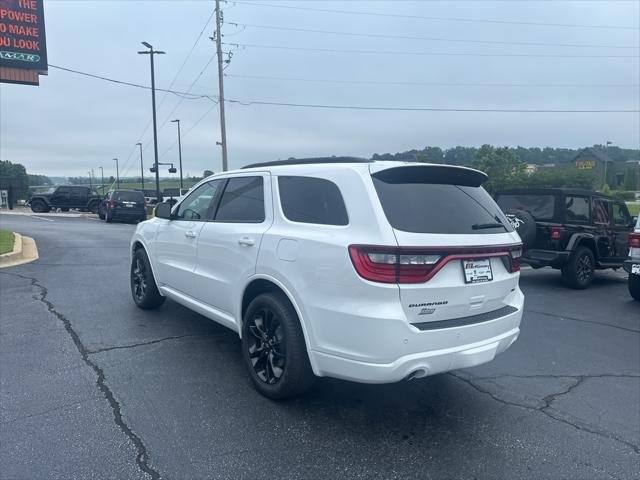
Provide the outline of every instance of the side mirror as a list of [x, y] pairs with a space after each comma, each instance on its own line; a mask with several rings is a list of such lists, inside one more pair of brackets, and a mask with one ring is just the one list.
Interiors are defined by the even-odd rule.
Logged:
[[158, 203], [156, 206], [155, 216], [158, 218], [167, 219], [167, 220], [171, 220], [171, 212], [172, 206], [170, 203], [162, 202], [163, 203]]

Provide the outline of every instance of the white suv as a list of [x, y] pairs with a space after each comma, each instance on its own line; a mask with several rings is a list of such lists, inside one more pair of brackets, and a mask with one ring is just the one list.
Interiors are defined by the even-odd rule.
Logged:
[[524, 298], [518, 285], [521, 249], [520, 239], [499, 208], [481, 186], [487, 175], [464, 167], [333, 158], [270, 162], [204, 178], [178, 205], [158, 204], [155, 218], [139, 224], [131, 241], [131, 291], [139, 308], [156, 308], [168, 297], [240, 334], [243, 356], [255, 387], [268, 398], [281, 399], [301, 392], [309, 387], [316, 375], [370, 383], [394, 382], [482, 364], [509, 347], [518, 338]]

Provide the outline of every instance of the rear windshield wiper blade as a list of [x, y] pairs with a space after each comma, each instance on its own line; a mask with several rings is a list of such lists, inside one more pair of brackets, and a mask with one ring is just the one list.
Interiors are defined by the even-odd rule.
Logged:
[[472, 229], [475, 230], [487, 229], [498, 228], [502, 228], [506, 230], [506, 227], [501, 223], [482, 223], [480, 224], [476, 224], [472, 225]]

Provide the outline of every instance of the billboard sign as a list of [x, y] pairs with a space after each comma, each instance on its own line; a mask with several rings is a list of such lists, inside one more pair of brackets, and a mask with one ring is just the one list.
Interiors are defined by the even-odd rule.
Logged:
[[0, 68], [5, 73], [14, 69], [21, 71], [28, 70], [30, 75], [47, 73], [47, 60], [43, 0], [0, 0]]

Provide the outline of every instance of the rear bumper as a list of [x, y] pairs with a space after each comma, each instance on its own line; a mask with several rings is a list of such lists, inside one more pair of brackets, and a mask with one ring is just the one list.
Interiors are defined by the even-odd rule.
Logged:
[[146, 217], [146, 211], [138, 209], [127, 210], [123, 209], [112, 209], [108, 210], [109, 214], [112, 218], [139, 218]]
[[566, 264], [570, 257], [570, 251], [564, 251], [544, 250], [536, 249], [532, 249], [524, 252], [524, 254], [521, 260], [534, 268], [538, 268], [547, 266], [560, 267]]
[[[399, 381], [411, 376], [418, 378], [458, 369], [471, 367], [489, 362], [515, 342], [519, 335], [523, 308], [523, 298], [520, 290], [514, 303], [515, 311], [494, 320], [451, 328], [445, 328], [437, 330], [419, 331], [411, 327], [412, 333], [406, 330], [380, 335], [373, 331], [362, 332], [362, 342], [366, 342], [372, 353], [368, 360], [353, 358], [347, 351], [342, 355], [318, 351], [309, 351], [315, 375], [326, 376], [364, 383], [390, 383]], [[390, 362], [378, 363], [372, 360], [375, 356], [374, 352], [383, 350], [395, 341], [405, 346], [407, 353]]]

